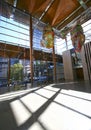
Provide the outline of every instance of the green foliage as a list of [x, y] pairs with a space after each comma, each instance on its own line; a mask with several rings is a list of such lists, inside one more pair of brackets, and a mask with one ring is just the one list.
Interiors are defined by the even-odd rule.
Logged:
[[14, 64], [11, 68], [11, 79], [18, 80], [23, 80], [23, 65], [19, 63]]

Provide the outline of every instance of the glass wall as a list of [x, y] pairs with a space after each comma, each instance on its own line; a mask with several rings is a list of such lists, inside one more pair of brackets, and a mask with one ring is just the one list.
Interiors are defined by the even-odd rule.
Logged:
[[1, 42], [5, 42], [9, 44], [9, 43], [12, 44], [16, 45], [29, 46], [29, 26], [24, 25], [20, 23], [14, 21], [13, 19], [9, 18], [9, 19], [2, 16], [0, 16], [0, 40]]
[[7, 86], [7, 82], [8, 72], [8, 59], [6, 58], [0, 57], [0, 87], [1, 87], [3, 83], [3, 86]]

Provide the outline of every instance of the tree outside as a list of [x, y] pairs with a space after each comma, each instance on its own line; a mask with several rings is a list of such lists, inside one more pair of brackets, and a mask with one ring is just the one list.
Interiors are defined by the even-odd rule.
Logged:
[[23, 65], [19, 63], [15, 63], [12, 67], [11, 65], [11, 79], [13, 79], [17, 81], [19, 80], [20, 81], [24, 80], [23, 79]]

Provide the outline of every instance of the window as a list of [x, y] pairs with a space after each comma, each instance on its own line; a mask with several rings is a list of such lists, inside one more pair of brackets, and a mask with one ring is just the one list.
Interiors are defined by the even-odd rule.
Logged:
[[29, 26], [24, 25], [21, 23], [16, 22], [12, 19], [11, 18], [9, 19], [2, 16], [0, 16], [0, 41], [6, 42], [10, 43], [9, 42], [19, 45], [22, 45], [29, 46]]

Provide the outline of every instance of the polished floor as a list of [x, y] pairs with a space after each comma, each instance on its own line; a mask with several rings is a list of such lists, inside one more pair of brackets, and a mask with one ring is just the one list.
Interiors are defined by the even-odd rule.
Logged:
[[5, 94], [1, 94], [0, 97], [0, 130], [91, 130], [91, 82], [70, 82], [66, 83], [52, 84], [44, 87], [40, 87], [32, 88], [25, 90], [21, 90], [14, 92], [10, 92]]

